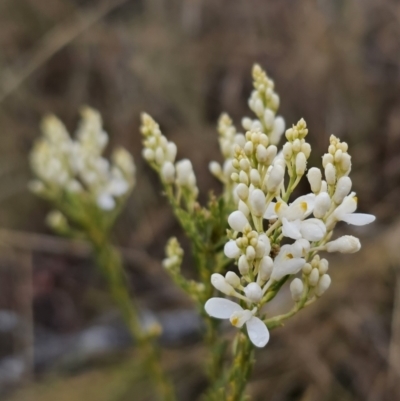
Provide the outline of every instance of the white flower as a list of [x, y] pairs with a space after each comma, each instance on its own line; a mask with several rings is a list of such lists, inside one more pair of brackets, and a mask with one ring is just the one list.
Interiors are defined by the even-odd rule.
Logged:
[[222, 298], [211, 298], [206, 302], [205, 307], [206, 312], [212, 317], [220, 319], [229, 319], [232, 325], [239, 328], [245, 324], [247, 329], [248, 335], [252, 343], [257, 347], [262, 348], [268, 343], [270, 336], [268, 329], [264, 323], [259, 318], [254, 315], [256, 308], [252, 311], [243, 309], [240, 305], [232, 301]]
[[307, 194], [298, 198], [292, 203], [288, 205], [283, 201], [281, 200], [277, 202], [271, 202], [268, 207], [264, 215], [264, 219], [274, 219], [278, 218], [282, 219], [284, 217], [289, 221], [291, 221], [299, 219], [303, 219], [309, 216], [313, 211], [315, 203], [316, 194]]
[[305, 263], [305, 259], [301, 258], [298, 248], [294, 245], [283, 245], [279, 253], [276, 257], [274, 261], [273, 272], [272, 270], [271, 278], [273, 281], [277, 281], [287, 275], [295, 274], [301, 270]]
[[341, 205], [337, 207], [332, 216], [338, 221], [343, 221], [347, 223], [352, 225], [361, 226], [372, 223], [375, 219], [375, 216], [370, 214], [354, 213], [357, 208], [357, 199], [354, 192], [349, 195], [345, 197]]
[[309, 241], [319, 241], [325, 236], [326, 232], [326, 226], [321, 220], [314, 218], [307, 219], [302, 221], [299, 219], [289, 222], [286, 218], [282, 218], [282, 234], [286, 237], [291, 238], [296, 240], [302, 238], [303, 238]]
[[326, 244], [326, 250], [329, 252], [352, 253], [358, 252], [361, 247], [361, 245], [359, 239], [353, 236], [347, 235], [340, 237], [337, 239]]

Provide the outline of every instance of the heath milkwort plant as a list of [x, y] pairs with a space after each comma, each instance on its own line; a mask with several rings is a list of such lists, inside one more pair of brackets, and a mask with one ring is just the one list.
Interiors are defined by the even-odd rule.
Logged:
[[108, 283], [110, 292], [122, 315], [135, 341], [139, 344], [142, 366], [150, 378], [154, 380], [160, 399], [171, 401], [175, 400], [173, 388], [162, 370], [159, 358], [159, 351], [155, 339], [160, 333], [160, 329], [156, 324], [146, 329], [142, 325], [138, 309], [130, 293], [119, 251], [112, 245], [109, 237], [112, 226], [125, 205], [127, 199], [135, 184], [135, 163], [129, 152], [122, 148], [115, 149], [109, 161], [103, 154], [108, 142], [108, 134], [104, 131], [100, 114], [96, 110], [86, 107], [81, 111], [82, 118], [74, 139], [70, 136], [66, 128], [60, 120], [54, 116], [49, 116], [44, 119], [42, 125], [43, 136], [36, 141], [31, 154], [31, 166], [36, 178], [30, 184], [31, 190], [39, 196], [51, 202], [54, 208], [47, 218], [48, 223], [55, 232], [68, 237], [87, 240], [92, 246], [98, 267]]
[[[285, 123], [282, 117], [277, 115], [279, 100], [272, 81], [258, 64], [252, 70], [254, 87], [249, 100], [249, 106], [256, 118], [242, 118], [243, 133], [239, 132], [227, 114], [221, 116], [218, 124], [219, 142], [224, 163], [210, 162], [210, 172], [224, 185], [222, 197], [211, 199], [209, 208], [201, 208], [197, 202], [198, 190], [192, 165], [188, 159], [176, 162], [177, 148], [161, 132], [157, 123], [147, 114], [142, 115], [143, 156], [160, 176], [167, 196], [179, 221], [191, 240], [197, 269], [200, 273], [198, 282], [187, 282], [179, 272], [183, 252], [176, 239], [172, 239], [167, 247], [167, 258], [164, 265], [178, 284], [192, 296], [209, 317], [228, 321], [240, 331], [234, 345], [233, 360], [226, 366], [221, 355], [214, 364], [213, 378], [219, 377], [219, 384], [209, 394], [209, 399], [240, 400], [253, 362], [251, 346], [264, 347], [270, 339], [269, 331], [321, 297], [332, 283], [328, 272], [329, 262], [319, 254], [325, 252], [353, 253], [361, 249], [360, 240], [347, 234], [332, 241], [333, 232], [337, 223], [341, 221], [355, 225], [365, 225], [376, 220], [372, 215], [356, 213], [357, 201], [349, 175], [351, 170], [351, 157], [348, 152], [348, 145], [332, 135], [327, 152], [322, 158], [322, 169], [317, 167], [306, 169], [312, 146], [307, 141], [308, 128], [303, 118], [285, 132]], [[293, 304], [293, 309], [282, 315], [270, 316], [268, 304], [288, 280]], [[292, 194], [304, 176], [310, 184], [310, 193], [292, 200]], [[210, 340], [219, 343], [221, 336], [214, 334], [219, 326], [211, 324]], [[285, 140], [280, 151], [277, 146], [284, 135]], [[236, 265], [235, 271], [225, 269], [232, 263]], [[215, 290], [224, 295], [216, 297]], [[214, 373], [219, 368], [219, 376]]]

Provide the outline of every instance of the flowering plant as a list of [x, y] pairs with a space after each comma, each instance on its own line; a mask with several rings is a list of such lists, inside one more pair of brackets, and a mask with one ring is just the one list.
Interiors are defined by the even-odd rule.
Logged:
[[[181, 272], [183, 250], [175, 237], [169, 240], [163, 265], [176, 284], [192, 298], [205, 322], [204, 342], [209, 350], [207, 370], [210, 385], [203, 400], [242, 400], [254, 361], [254, 347], [263, 348], [270, 340], [270, 331], [322, 296], [331, 284], [328, 260], [320, 256], [321, 252], [354, 253], [362, 246], [357, 238], [347, 235], [331, 240], [336, 224], [341, 221], [355, 225], [364, 225], [374, 221], [374, 215], [356, 213], [357, 201], [350, 178], [351, 162], [347, 144], [331, 135], [328, 151], [322, 158], [322, 168], [306, 168], [312, 149], [307, 140], [308, 128], [303, 119], [285, 131], [285, 121], [277, 113], [279, 101], [273, 82], [259, 66], [253, 68], [254, 89], [249, 100], [250, 109], [255, 113], [255, 118], [244, 117], [241, 124], [246, 133], [239, 133], [228, 115], [223, 114], [218, 122], [219, 141], [224, 163], [210, 162], [210, 172], [224, 185], [221, 196], [210, 195], [206, 207], [197, 202], [199, 191], [191, 162], [187, 159], [176, 161], [177, 146], [163, 135], [158, 124], [147, 114], [142, 114], [143, 156], [160, 177], [165, 193], [175, 215], [190, 241], [197, 275], [196, 280], [187, 280]], [[32, 166], [39, 180], [31, 185], [35, 192], [52, 201], [58, 210], [50, 220], [59, 233], [73, 233], [68, 223], [74, 223], [93, 244], [103, 270], [110, 270], [115, 263], [120, 267], [119, 256], [103, 255], [109, 238], [101, 232], [108, 233], [134, 183], [134, 166], [129, 154], [122, 150], [115, 158], [112, 166], [100, 155], [106, 142], [97, 113], [87, 109], [76, 141], [72, 141], [57, 120], [48, 120], [45, 126], [45, 137], [35, 146], [32, 156]], [[268, 304], [288, 281], [294, 307], [284, 315], [271, 316]], [[175, 399], [153, 353], [145, 355], [152, 360], [163, 399]], [[134, 321], [132, 333], [138, 338], [147, 338], [125, 296], [120, 304], [122, 310], [128, 310], [128, 323]], [[220, 334], [223, 319], [240, 330], [232, 343], [232, 356], [228, 354], [230, 340]], [[312, 192], [291, 200], [295, 188], [306, 175]], [[114, 293], [119, 300], [118, 291], [124, 284], [117, 280]], [[284, 133], [286, 140], [279, 152], [277, 147]], [[108, 275], [109, 282], [116, 284], [112, 275]]]

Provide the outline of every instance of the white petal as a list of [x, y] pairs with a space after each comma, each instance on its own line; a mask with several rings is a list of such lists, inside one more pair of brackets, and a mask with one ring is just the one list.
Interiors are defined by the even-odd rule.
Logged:
[[305, 263], [305, 260], [302, 258], [295, 258], [291, 259], [288, 259], [280, 262], [275, 265], [272, 273], [271, 278], [276, 281], [280, 280], [282, 278], [287, 275], [290, 275], [298, 273], [301, 270]]
[[315, 203], [316, 195], [312, 193], [309, 194], [301, 196], [294, 201], [290, 206], [291, 208], [293, 207], [294, 208], [298, 206], [302, 203], [306, 203], [307, 205], [307, 209], [306, 209], [304, 217], [308, 217], [313, 211]]
[[248, 335], [252, 343], [257, 347], [262, 348], [268, 343], [270, 336], [269, 330], [266, 326], [260, 319], [256, 317], [252, 317], [246, 324]]
[[241, 252], [236, 243], [234, 240], [230, 240], [225, 244], [224, 251], [225, 255], [229, 258], [231, 258], [235, 259], [239, 257]]
[[285, 218], [283, 218], [282, 221], [283, 226], [282, 229], [282, 234], [286, 237], [291, 238], [296, 240], [297, 239], [301, 238], [302, 236], [299, 229], [300, 227], [300, 220], [296, 220], [292, 222], [290, 222]]
[[358, 226], [361, 226], [372, 223], [376, 219], [375, 216], [370, 214], [355, 213], [353, 214], [346, 214], [342, 216], [341, 220], [346, 222], [346, 223]]
[[246, 217], [241, 211], [238, 210], [231, 213], [228, 218], [228, 222], [231, 228], [236, 231], [243, 232], [244, 227], [249, 224], [249, 223]]
[[211, 316], [215, 318], [222, 319], [229, 319], [234, 312], [243, 311], [242, 307], [238, 304], [234, 302], [227, 299], [215, 297], [208, 300], [205, 305], [205, 309], [207, 313]]
[[307, 239], [309, 241], [318, 241], [322, 239], [326, 233], [326, 227], [324, 223], [320, 220], [315, 218], [312, 218], [301, 222], [300, 232], [301, 232], [303, 238]]
[[278, 217], [276, 213], [275, 212], [275, 207], [276, 203], [275, 202], [271, 202], [268, 206], [264, 214], [264, 219], [275, 219]]
[[262, 256], [267, 256], [270, 254], [271, 248], [270, 240], [269, 239], [265, 233], [259, 235], [258, 240], [259, 241], [263, 242], [265, 246], [264, 255]]

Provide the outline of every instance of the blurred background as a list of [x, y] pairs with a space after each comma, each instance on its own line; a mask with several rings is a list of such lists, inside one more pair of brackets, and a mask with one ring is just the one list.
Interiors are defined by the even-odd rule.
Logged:
[[[201, 324], [184, 294], [174, 288], [161, 266], [166, 239], [180, 232], [163, 197], [156, 177], [141, 159], [140, 111], [147, 111], [159, 122], [164, 133], [179, 146], [178, 156], [192, 159], [204, 200], [208, 190], [221, 190], [208, 171], [208, 161], [220, 159], [215, 126], [220, 112], [227, 111], [238, 125], [242, 116], [250, 115], [246, 103], [252, 87], [250, 72], [254, 62], [260, 63], [274, 80], [281, 99], [280, 111], [289, 126], [303, 117], [308, 123], [313, 154], [309, 165], [318, 166], [332, 133], [349, 143], [353, 162], [352, 180], [359, 199], [359, 210], [377, 215], [377, 222], [360, 230], [345, 226], [342, 231], [362, 237], [363, 249], [355, 255], [331, 258], [332, 287], [320, 301], [274, 332], [270, 344], [258, 354], [258, 362], [248, 392], [257, 400], [280, 401], [357, 401], [400, 400], [400, 74], [400, 3], [394, 0], [119, 0], [0, 0], [0, 399], [12, 401], [92, 401], [153, 400], [148, 384], [133, 365], [135, 350], [86, 248], [52, 236], [43, 221], [50, 207], [30, 194], [26, 187], [30, 177], [28, 154], [39, 131], [41, 118], [47, 113], [56, 113], [73, 133], [81, 105], [93, 106], [101, 112], [113, 146], [122, 145], [133, 153], [138, 169], [138, 185], [114, 232], [114, 240], [122, 249], [134, 293], [138, 294], [145, 319], [158, 319], [164, 324], [163, 344], [169, 369], [179, 389], [180, 400], [195, 400], [206, 382], [200, 368], [204, 353], [199, 342]], [[185, 260], [186, 274], [191, 275], [190, 254]]]

